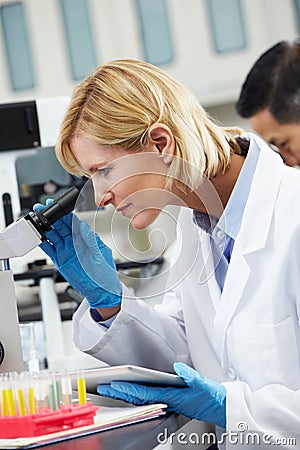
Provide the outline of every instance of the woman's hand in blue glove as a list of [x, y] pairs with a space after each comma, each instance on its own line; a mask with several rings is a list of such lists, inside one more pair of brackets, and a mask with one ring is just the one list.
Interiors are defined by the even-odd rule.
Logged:
[[99, 394], [108, 397], [125, 401], [136, 405], [160, 403], [164, 403], [168, 405], [168, 410], [181, 414], [193, 419], [216, 424], [224, 428], [226, 427], [226, 390], [224, 386], [214, 381], [202, 376], [193, 369], [183, 363], [174, 363], [174, 370], [183, 380], [188, 387], [153, 387], [145, 386], [140, 384], [124, 382], [112, 382], [111, 385], [100, 385], [96, 388]]
[[[42, 242], [40, 246], [45, 253], [50, 257], [67, 282], [76, 290], [85, 297], [91, 308], [105, 308], [121, 304], [122, 292], [122, 288], [120, 283], [111, 251], [102, 241], [98, 235], [92, 230], [87, 222], [81, 221], [74, 213], [70, 213], [60, 219], [52, 225], [53, 229], [46, 233], [47, 241]], [[43, 210], [46, 206], [39, 204], [35, 204], [33, 210]], [[46, 205], [51, 204], [51, 199], [47, 199]]]

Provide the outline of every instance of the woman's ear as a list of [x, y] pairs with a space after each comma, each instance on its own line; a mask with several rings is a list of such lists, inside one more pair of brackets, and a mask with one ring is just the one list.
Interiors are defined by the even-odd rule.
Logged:
[[171, 163], [173, 159], [175, 151], [175, 142], [174, 137], [169, 127], [163, 124], [159, 123], [155, 123], [149, 127], [148, 133], [148, 141], [150, 145], [154, 146], [158, 150], [162, 157], [164, 162], [167, 164]]

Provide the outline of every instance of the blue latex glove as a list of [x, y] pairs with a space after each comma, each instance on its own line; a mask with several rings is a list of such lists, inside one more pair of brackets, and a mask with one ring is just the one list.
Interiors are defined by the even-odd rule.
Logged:
[[192, 419], [196, 419], [202, 421], [212, 423], [224, 428], [226, 427], [226, 390], [224, 386], [212, 380], [202, 376], [192, 368], [183, 363], [174, 363], [174, 369], [178, 376], [182, 378], [188, 387], [151, 387], [135, 383], [121, 382], [114, 381], [109, 385], [100, 385], [96, 388], [99, 394], [108, 397], [125, 401], [137, 405], [163, 403], [168, 405], [168, 410], [184, 415]]
[[[52, 225], [53, 229], [46, 233], [47, 241], [41, 242], [40, 247], [51, 259], [65, 279], [73, 288], [85, 297], [91, 308], [109, 307], [117, 305], [121, 303], [122, 293], [122, 288], [120, 283], [111, 251], [102, 241], [98, 235], [92, 230], [87, 222], [80, 220], [74, 213], [70, 213], [60, 219]], [[33, 210], [43, 210], [46, 206], [41, 204], [35, 204]], [[47, 206], [54, 200], [48, 199], [46, 203]]]

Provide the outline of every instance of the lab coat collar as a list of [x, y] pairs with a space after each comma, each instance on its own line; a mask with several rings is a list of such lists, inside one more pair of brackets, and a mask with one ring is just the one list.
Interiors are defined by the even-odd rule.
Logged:
[[283, 176], [284, 164], [280, 156], [273, 151], [262, 139], [252, 133], [247, 134], [250, 139], [250, 148], [256, 146], [260, 152], [256, 169], [254, 175], [252, 184], [242, 220], [240, 231], [236, 240], [236, 244], [240, 246], [242, 253], [246, 254], [254, 252], [264, 247], [269, 231], [275, 203], [277, 197], [280, 184]]
[[259, 149], [255, 146], [252, 145], [249, 149], [241, 170], [230, 196], [222, 215], [213, 231], [213, 236], [215, 236], [219, 230], [223, 231], [227, 236], [235, 241], [241, 225], [242, 219], [252, 183], [259, 155]]
[[[240, 230], [236, 239], [223, 290], [217, 310], [214, 322], [214, 326], [216, 330], [216, 337], [217, 350], [221, 357], [225, 367], [226, 364], [226, 354], [225, 349], [226, 335], [226, 331], [241, 299], [243, 292], [251, 271], [247, 261], [248, 255], [264, 247], [268, 234], [274, 209], [274, 207], [284, 169], [284, 165], [280, 156], [276, 154], [266, 143], [256, 136], [249, 133], [250, 141], [250, 152], [252, 146], [257, 146], [260, 152], [251, 188], [245, 209]], [[209, 286], [214, 282], [210, 279]], [[212, 285], [209, 290], [212, 291]]]

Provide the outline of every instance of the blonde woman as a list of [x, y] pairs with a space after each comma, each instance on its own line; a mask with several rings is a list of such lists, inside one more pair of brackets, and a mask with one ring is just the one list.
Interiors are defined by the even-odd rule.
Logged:
[[284, 165], [281, 159], [259, 138], [252, 134], [241, 135], [240, 129], [224, 129], [209, 117], [189, 90], [162, 70], [144, 62], [132, 60], [116, 60], [101, 66], [76, 88], [64, 119], [56, 149], [57, 157], [65, 169], [71, 173], [90, 177], [93, 184], [96, 205], [101, 206], [113, 205], [117, 212], [128, 218], [136, 229], [143, 229], [153, 222], [163, 208], [171, 203], [182, 206], [177, 225], [181, 235], [170, 272], [170, 287], [162, 304], [153, 308], [133, 297], [127, 288], [120, 283], [110, 251], [88, 225], [71, 214], [57, 222], [41, 246], [52, 259], [66, 280], [85, 297], [74, 318], [74, 337], [76, 345], [83, 351], [110, 364], [134, 364], [166, 371], [175, 371], [186, 383], [186, 389], [166, 387], [149, 387], [120, 382], [97, 388], [100, 394], [136, 403], [163, 402], [172, 410], [198, 420], [213, 423], [232, 432], [239, 430], [238, 424], [244, 422], [248, 429], [263, 433], [271, 430], [279, 433], [299, 430], [300, 373], [299, 368], [300, 333], [299, 321], [300, 305], [300, 264], [298, 251], [300, 240], [300, 172]]

